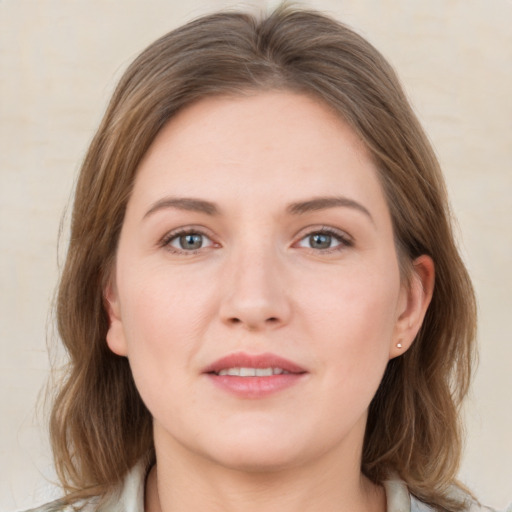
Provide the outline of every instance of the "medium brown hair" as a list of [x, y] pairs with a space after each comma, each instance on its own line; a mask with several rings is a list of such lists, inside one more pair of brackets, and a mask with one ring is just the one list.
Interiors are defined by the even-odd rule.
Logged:
[[313, 96], [337, 112], [361, 138], [376, 164], [392, 217], [396, 242], [404, 276], [415, 258], [425, 253], [433, 258], [436, 270], [435, 290], [424, 323], [411, 349], [389, 363], [382, 382], [370, 406], [362, 458], [362, 472], [379, 484], [392, 472], [398, 473], [416, 496], [441, 510], [455, 510], [460, 506], [448, 496], [459, 465], [461, 446], [459, 407], [468, 390], [475, 332], [475, 300], [470, 280], [455, 245], [444, 183], [436, 157], [406, 98], [390, 65], [372, 45], [347, 27], [314, 11], [283, 7], [260, 19], [244, 13], [219, 13], [203, 17], [167, 34], [148, 47], [128, 68], [118, 86], [84, 160], [76, 189], [69, 248], [58, 294], [57, 313], [59, 334], [69, 354], [69, 371], [57, 395], [51, 417], [51, 436], [58, 475], [71, 499], [108, 493], [140, 458], [153, 453], [152, 420], [135, 387], [127, 359], [112, 354], [105, 341], [108, 323], [102, 292], [110, 276], [124, 215], [139, 163], [160, 129], [181, 109], [207, 96], [273, 89], [288, 90]]

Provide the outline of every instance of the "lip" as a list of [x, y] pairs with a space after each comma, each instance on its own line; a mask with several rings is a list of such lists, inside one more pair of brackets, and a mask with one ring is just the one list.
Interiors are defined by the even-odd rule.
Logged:
[[241, 352], [237, 352], [229, 355], [217, 360], [203, 370], [203, 373], [217, 373], [222, 369], [238, 367], [263, 368], [281, 368], [291, 374], [301, 374], [307, 371], [291, 361], [271, 353], [265, 353], [253, 355]]
[[[291, 361], [271, 353], [253, 355], [240, 352], [231, 354], [219, 359], [203, 369], [203, 373], [217, 386], [222, 390], [241, 398], [254, 399], [263, 398], [276, 393], [297, 384], [304, 379], [308, 372], [303, 368]], [[288, 373], [265, 376], [242, 377], [229, 375], [217, 375], [223, 369], [239, 367], [254, 368], [280, 368]]]

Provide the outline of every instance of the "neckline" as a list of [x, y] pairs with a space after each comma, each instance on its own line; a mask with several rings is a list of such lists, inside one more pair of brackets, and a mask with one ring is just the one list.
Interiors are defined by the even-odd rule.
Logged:
[[[119, 498], [118, 504], [122, 506], [122, 510], [126, 512], [144, 512], [144, 497], [146, 476], [148, 471], [148, 465], [146, 461], [139, 461], [127, 475], [124, 480]], [[404, 481], [394, 475], [383, 482], [386, 498], [386, 512], [411, 512], [411, 498], [407, 486]]]

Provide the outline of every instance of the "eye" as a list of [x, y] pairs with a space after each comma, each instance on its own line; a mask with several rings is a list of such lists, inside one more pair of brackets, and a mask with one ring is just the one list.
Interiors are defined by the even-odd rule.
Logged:
[[346, 235], [344, 233], [335, 231], [331, 229], [324, 229], [312, 232], [300, 239], [297, 245], [300, 247], [322, 251], [326, 251], [340, 249], [353, 245], [352, 240]]
[[181, 231], [169, 233], [162, 241], [162, 246], [168, 248], [171, 252], [180, 253], [186, 253], [184, 252], [194, 253], [199, 250], [214, 246], [213, 242], [206, 234], [193, 230], [183, 230]]

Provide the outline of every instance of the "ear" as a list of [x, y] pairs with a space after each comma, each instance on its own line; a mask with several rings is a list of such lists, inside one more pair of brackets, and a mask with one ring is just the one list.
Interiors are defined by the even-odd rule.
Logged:
[[112, 352], [120, 356], [127, 356], [127, 347], [121, 315], [117, 288], [113, 279], [110, 279], [103, 293], [105, 306], [109, 319], [109, 326], [106, 337], [107, 344]]
[[426, 255], [422, 255], [412, 262], [412, 274], [408, 282], [403, 284], [400, 298], [398, 303], [397, 318], [392, 344], [390, 348], [390, 359], [399, 356], [409, 349], [413, 342], [422, 324], [433, 294], [435, 277], [435, 267], [432, 258]]

